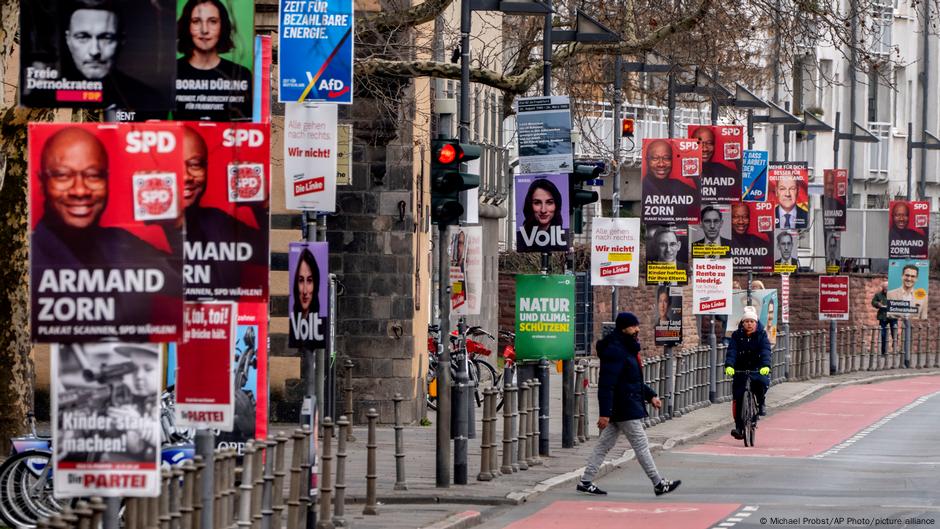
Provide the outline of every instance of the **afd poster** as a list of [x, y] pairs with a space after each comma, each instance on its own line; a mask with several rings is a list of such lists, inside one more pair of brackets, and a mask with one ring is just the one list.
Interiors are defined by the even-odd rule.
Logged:
[[483, 231], [482, 226], [449, 226], [447, 233], [447, 238], [449, 246], [448, 252], [450, 257], [449, 269], [450, 287], [451, 313], [455, 315], [480, 315], [483, 281], [483, 253], [482, 249]]
[[157, 497], [160, 492], [160, 456], [161, 438], [160, 405], [162, 344], [115, 343], [53, 344], [51, 354], [53, 458], [52, 478], [55, 498], [98, 496], [113, 497]]
[[253, 104], [254, 2], [243, 0], [177, 0], [176, 109], [172, 118], [176, 120], [227, 122], [253, 120]]
[[177, 344], [175, 394], [176, 403], [175, 407], [177, 426], [232, 431], [234, 416], [234, 394], [232, 368], [234, 358], [236, 307], [233, 302], [187, 302], [184, 307], [184, 338]]
[[516, 116], [520, 175], [532, 174], [561, 172], [566, 173], [573, 170], [573, 145], [571, 139], [572, 118], [569, 96], [546, 96], [518, 98], [518, 111]]
[[574, 356], [574, 338], [575, 316], [574, 306], [575, 292], [575, 278], [570, 275], [516, 275], [516, 294], [515, 323], [516, 337], [515, 344], [517, 360], [571, 360]]
[[693, 315], [730, 315], [732, 310], [732, 284], [733, 264], [730, 258], [724, 259], [697, 259], [693, 261]]
[[742, 167], [742, 177], [741, 200], [751, 202], [763, 202], [767, 200], [767, 182], [769, 159], [769, 155], [768, 151], [745, 150], [744, 153]]
[[930, 205], [929, 201], [916, 201], [894, 200], [889, 203], [889, 259], [928, 259]]
[[847, 202], [846, 198], [847, 188], [848, 173], [847, 169], [824, 169], [824, 178], [823, 213], [824, 229], [843, 231], [846, 229]]
[[179, 123], [113, 124], [34, 123], [29, 125], [30, 288], [32, 341], [44, 343], [92, 342], [113, 336], [127, 342], [173, 342], [182, 337], [183, 279], [183, 133]]
[[337, 106], [332, 104], [317, 104], [287, 103], [285, 114], [284, 155], [285, 205], [286, 209], [328, 212], [334, 212], [336, 208], [337, 150], [338, 141], [337, 118]]
[[592, 220], [591, 261], [591, 285], [624, 286], [637, 287], [638, 283], [640, 220], [636, 218], [613, 218], [597, 217]]
[[279, 80], [278, 101], [282, 103], [312, 101], [340, 104], [352, 104], [354, 21], [353, 0], [279, 0], [278, 30], [279, 42], [278, 54]]
[[697, 222], [700, 212], [700, 201], [699, 182], [702, 160], [702, 148], [697, 140], [666, 139], [644, 139], [642, 150], [643, 159], [641, 169], [642, 193], [642, 218], [644, 222], [670, 223], [679, 222]]
[[724, 125], [719, 126], [699, 125], [688, 125], [688, 137], [699, 141], [702, 149], [702, 162], [700, 184], [701, 200], [703, 204], [734, 201], [739, 199], [742, 157], [742, 145], [744, 137], [743, 127]]
[[20, 11], [20, 103], [28, 107], [62, 107], [105, 108], [119, 111], [122, 118], [163, 118], [174, 106], [174, 86], [176, 67], [173, 50], [176, 39], [175, 0], [104, 2], [78, 2], [70, 0], [25, 0], [18, 2]]
[[570, 244], [569, 236], [570, 214], [568, 191], [568, 174], [543, 174], [539, 175], [516, 175], [515, 182], [516, 251], [521, 252], [540, 252], [567, 251]]
[[926, 319], [928, 314], [929, 272], [929, 260], [890, 259], [888, 270], [888, 312], [895, 317], [918, 319]]
[[325, 347], [329, 324], [329, 251], [327, 242], [290, 242], [288, 254], [288, 276], [291, 280], [288, 301], [289, 347], [298, 348], [305, 347], [313, 349]]

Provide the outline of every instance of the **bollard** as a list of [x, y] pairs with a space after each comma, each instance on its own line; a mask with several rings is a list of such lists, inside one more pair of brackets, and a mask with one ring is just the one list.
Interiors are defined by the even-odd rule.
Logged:
[[538, 417], [537, 410], [538, 398], [536, 385], [537, 381], [533, 378], [528, 381], [530, 390], [527, 399], [527, 436], [526, 440], [527, 446], [527, 457], [526, 461], [529, 467], [535, 466], [538, 449], [538, 434], [536, 430], [538, 423]]
[[500, 469], [502, 474], [510, 474], [515, 471], [512, 464], [513, 460], [513, 447], [512, 424], [513, 413], [512, 406], [512, 397], [515, 392], [515, 388], [511, 385], [507, 384], [504, 388], [503, 427], [503, 443], [502, 465]]
[[265, 484], [265, 468], [264, 463], [265, 459], [269, 459], [269, 454], [266, 449], [268, 444], [263, 440], [255, 440], [255, 452], [252, 467], [253, 480], [251, 498], [251, 515], [252, 529], [261, 529], [263, 491]]
[[582, 381], [584, 369], [582, 362], [580, 360], [575, 367], [575, 385], [574, 389], [575, 401], [575, 436], [576, 444], [580, 444], [584, 442], [583, 433], [583, 426], [582, 400], [584, 393], [582, 387]]
[[366, 504], [363, 510], [363, 515], [378, 515], [376, 493], [376, 481], [377, 477], [376, 460], [376, 451], [377, 447], [376, 438], [376, 421], [378, 414], [374, 408], [370, 408], [367, 412], [368, 426], [367, 455], [367, 495]]
[[317, 491], [312, 486], [313, 482], [312, 473], [313, 462], [311, 460], [311, 448], [314, 441], [312, 437], [323, 433], [321, 421], [319, 432], [311, 430], [309, 425], [302, 426], [304, 452], [301, 457], [301, 479], [302, 485], [300, 491], [300, 509], [298, 523], [300, 527], [306, 527], [308, 519], [311, 519], [310, 526], [315, 526], [317, 505], [316, 500], [312, 495], [316, 495]]
[[183, 478], [182, 482], [181, 501], [180, 511], [181, 517], [181, 529], [193, 529], [193, 518], [194, 514], [193, 499], [193, 493], [195, 481], [195, 474], [196, 470], [193, 461], [185, 461], [182, 465]]
[[269, 437], [264, 441], [265, 453], [263, 471], [263, 481], [261, 497], [261, 518], [260, 529], [272, 529], [274, 490], [273, 492], [274, 478], [275, 456], [277, 448], [277, 442]]
[[100, 497], [93, 497], [90, 502], [89, 506], [93, 512], [91, 521], [91, 525], [93, 528], [97, 528], [101, 526], [103, 517], [106, 507], [104, 503]]
[[142, 499], [138, 498], [129, 498], [125, 500], [124, 525], [125, 529], [137, 529], [139, 526], [139, 511]]
[[[73, 512], [78, 518], [78, 522], [77, 529], [92, 529], [91, 524], [91, 520], [93, 513], [87, 501], [79, 500], [75, 505]], [[132, 529], [131, 526], [127, 525], [127, 529]]]
[[532, 379], [532, 384], [533, 388], [530, 397], [532, 400], [532, 413], [530, 416], [530, 427], [532, 434], [531, 441], [532, 445], [531, 449], [533, 462], [529, 464], [539, 465], [543, 462], [540, 457], [540, 447], [541, 433], [540, 428], [542, 425], [541, 416], [541, 382], [537, 379]]
[[528, 428], [529, 387], [527, 381], [523, 381], [520, 385], [518, 396], [518, 411], [519, 415], [517, 443], [517, 454], [518, 466], [520, 470], [528, 470], [529, 449], [528, 434], [527, 432]]
[[344, 515], [345, 491], [346, 487], [345, 480], [346, 473], [345, 468], [347, 454], [346, 449], [348, 429], [351, 427], [346, 416], [340, 416], [336, 424], [339, 430], [337, 435], [338, 445], [336, 456], [336, 478], [334, 487], [335, 491], [334, 506], [332, 521], [335, 527], [343, 527], [347, 525]]
[[[192, 522], [192, 529], [201, 529], [201, 519], [203, 506], [202, 499], [202, 485], [205, 478], [203, 471], [205, 466], [202, 456], [197, 454], [193, 459], [193, 465], [194, 469], [193, 478], [193, 487], [191, 493], [191, 499], [193, 507]], [[211, 498], [211, 487], [209, 491]]]
[[354, 423], [353, 394], [352, 371], [355, 365], [355, 364], [351, 359], [347, 358], [343, 364], [346, 369], [344, 394], [345, 392], [345, 407], [344, 414], [349, 423], [349, 427], [347, 430], [347, 442], [355, 442], [356, 440], [352, 432], [352, 428]]
[[184, 473], [181, 467], [173, 467], [170, 472], [169, 484], [170, 492], [170, 508], [169, 512], [171, 529], [180, 529], [182, 516], [181, 509], [181, 495], [182, 497], [181, 483]]
[[520, 470], [518, 462], [518, 446], [519, 424], [519, 388], [514, 376], [513, 380], [509, 388], [511, 391], [509, 395], [509, 400], [505, 403], [510, 409], [512, 414], [510, 436], [512, 442], [512, 446], [510, 451], [511, 459], [512, 471], [517, 472]]
[[401, 403], [404, 399], [400, 393], [395, 393], [393, 397], [394, 413], [395, 447], [396, 475], [396, 481], [394, 486], [394, 490], [407, 490], [407, 486], [405, 476], [404, 458], [405, 458], [403, 434], [404, 427], [402, 423], [400, 409]]
[[66, 527], [72, 528], [76, 527], [79, 521], [78, 517], [75, 514], [70, 507], [65, 507], [60, 515], [62, 521]]
[[290, 480], [289, 497], [287, 501], [287, 528], [299, 528], [300, 506], [300, 489], [304, 485], [302, 481], [301, 470], [302, 455], [305, 450], [303, 443], [305, 436], [302, 430], [295, 430], [291, 438], [293, 442], [292, 447], [290, 473]]
[[332, 450], [333, 422], [330, 417], [325, 417], [321, 423], [323, 435], [320, 458], [321, 464], [320, 470], [319, 497], [319, 516], [316, 525], [317, 529], [333, 529], [330, 513], [332, 498]]
[[489, 481], [494, 478], [489, 468], [490, 462], [490, 441], [489, 436], [490, 432], [489, 427], [489, 402], [490, 398], [489, 393], [489, 389], [484, 389], [483, 394], [484, 399], [483, 404], [482, 432], [481, 441], [481, 452], [480, 471], [477, 477], [477, 481]]
[[159, 504], [159, 525], [160, 529], [169, 529], [170, 524], [169, 507], [170, 496], [169, 485], [170, 476], [168, 470], [164, 469], [161, 473]]
[[497, 405], [497, 400], [499, 392], [497, 388], [494, 387], [490, 389], [490, 419], [489, 424], [490, 432], [489, 437], [490, 441], [489, 446], [489, 455], [490, 453], [489, 467], [490, 471], [494, 478], [499, 477], [501, 473], [499, 469], [499, 455], [498, 448], [499, 444], [497, 438], [497, 424], [498, 420]]
[[286, 453], [286, 449], [289, 438], [283, 435], [279, 435], [275, 437], [276, 446], [275, 450], [274, 477], [272, 495], [272, 514], [271, 525], [272, 529], [279, 529], [283, 526], [284, 514], [284, 510], [287, 508], [284, 497], [284, 482], [287, 475], [287, 470], [285, 466]]
[[212, 486], [213, 490], [211, 506], [212, 506], [212, 513], [213, 527], [208, 529], [214, 529], [225, 526], [224, 520], [222, 518], [223, 485], [225, 481], [223, 474], [223, 463], [224, 451], [216, 450], [210, 463], [213, 467], [212, 471], [208, 474], [213, 477], [213, 482]]

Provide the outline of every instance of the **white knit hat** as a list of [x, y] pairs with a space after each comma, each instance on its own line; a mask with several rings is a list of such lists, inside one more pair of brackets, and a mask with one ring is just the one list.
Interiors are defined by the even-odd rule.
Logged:
[[759, 321], [758, 314], [754, 306], [745, 306], [742, 317], [741, 316], [741, 321], [749, 320]]

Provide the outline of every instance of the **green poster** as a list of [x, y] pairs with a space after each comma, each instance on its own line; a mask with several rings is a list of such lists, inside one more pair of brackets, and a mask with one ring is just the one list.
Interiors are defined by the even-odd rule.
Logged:
[[516, 356], [518, 360], [571, 360], [574, 355], [575, 313], [574, 309], [575, 287], [575, 280], [573, 276], [563, 275], [516, 275], [516, 337], [515, 342]]

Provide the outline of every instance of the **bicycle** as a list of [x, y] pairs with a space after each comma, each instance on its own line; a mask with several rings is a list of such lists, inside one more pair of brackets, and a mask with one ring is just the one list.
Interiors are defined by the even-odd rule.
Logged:
[[745, 370], [735, 372], [736, 375], [740, 373], [747, 376], [747, 380], [741, 402], [742, 406], [740, 414], [744, 427], [743, 438], [745, 447], [753, 447], [755, 443], [757, 423], [759, 418], [757, 401], [755, 393], [751, 389], [752, 380], [749, 375], [759, 371]]
[[[491, 350], [472, 337], [486, 336], [493, 339], [492, 335], [478, 326], [471, 326], [464, 332], [464, 341], [468, 357], [468, 377], [474, 387], [474, 397], [477, 408], [483, 405], [483, 390], [492, 387], [499, 388], [497, 371], [488, 362], [478, 357], [491, 355]], [[441, 342], [439, 325], [428, 325], [428, 347], [429, 361], [427, 379], [426, 401], [429, 408], [437, 411], [437, 396], [439, 389], [437, 383], [437, 367], [439, 363], [439, 351]], [[458, 368], [458, 355], [455, 354], [461, 339], [454, 330], [450, 335], [450, 370], [451, 380], [455, 380]]]

